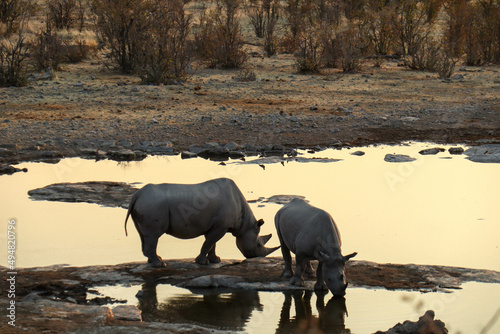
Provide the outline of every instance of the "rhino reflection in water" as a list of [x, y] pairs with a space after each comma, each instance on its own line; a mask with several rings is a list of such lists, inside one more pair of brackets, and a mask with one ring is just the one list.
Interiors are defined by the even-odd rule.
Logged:
[[141, 295], [139, 299], [139, 308], [142, 312], [144, 321], [152, 321], [180, 323], [190, 323], [205, 326], [234, 331], [240, 331], [244, 329], [254, 310], [262, 311], [262, 306], [260, 302], [258, 291], [251, 291], [241, 290], [224, 293], [217, 289], [192, 290], [193, 295], [175, 295], [161, 303], [158, 302], [156, 289], [157, 285], [153, 283], [145, 283], [143, 287]]
[[148, 262], [157, 267], [166, 266], [156, 252], [159, 237], [165, 233], [181, 239], [189, 239], [204, 235], [206, 239], [201, 248], [200, 254], [196, 258], [197, 264], [219, 263], [220, 259], [215, 252], [216, 244], [227, 232], [231, 232], [236, 238], [237, 247], [246, 258], [264, 257], [280, 247], [266, 248], [265, 243], [270, 239], [271, 235], [259, 236], [260, 228], [264, 222], [255, 218], [244, 196], [232, 180], [225, 178], [220, 178], [197, 184], [149, 184], [134, 193], [130, 202], [125, 222], [125, 231], [128, 218], [131, 215], [141, 240], [143, 254], [148, 258]]
[[[306, 290], [304, 296], [302, 291], [288, 291], [284, 293], [285, 299], [281, 313], [279, 322], [276, 334], [294, 333], [298, 334], [313, 333], [336, 334], [347, 334], [351, 333], [350, 329], [346, 329], [345, 324], [345, 316], [347, 313], [344, 297], [331, 297], [325, 308], [324, 299], [326, 292], [316, 292], [317, 300], [315, 305], [319, 316], [314, 316], [312, 313], [311, 303], [312, 291]], [[295, 317], [290, 319], [290, 313], [292, 302], [292, 297], [295, 305]]]
[[[142, 291], [138, 294], [139, 305], [144, 321], [155, 322], [189, 323], [207, 327], [236, 331], [243, 331], [248, 326], [252, 326], [251, 318], [255, 310], [262, 312], [266, 316], [266, 305], [261, 304], [259, 292], [251, 290], [229, 290], [213, 289], [191, 290], [192, 294], [174, 295], [163, 301], [158, 300], [157, 292], [158, 284], [154, 282], [143, 283]], [[332, 297], [325, 306], [324, 300], [325, 292], [316, 292], [317, 299], [316, 304], [317, 316], [313, 315], [311, 304], [312, 291], [300, 291], [284, 292], [284, 300], [278, 324], [266, 324], [276, 328], [275, 332], [281, 334], [295, 333], [299, 334], [304, 333], [349, 334], [350, 330], [345, 328], [344, 318], [347, 313], [344, 297]], [[295, 317], [290, 317], [292, 302], [292, 297], [295, 305]], [[272, 298], [273, 304], [269, 305], [269, 309], [275, 309], [276, 298]], [[265, 325], [257, 321], [258, 326]]]

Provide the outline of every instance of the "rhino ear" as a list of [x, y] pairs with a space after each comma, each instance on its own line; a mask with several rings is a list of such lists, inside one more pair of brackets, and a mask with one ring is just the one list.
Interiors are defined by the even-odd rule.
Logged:
[[259, 219], [257, 222], [257, 226], [259, 227], [263, 225], [264, 224], [264, 220], [263, 219]]
[[357, 255], [357, 252], [353, 252], [355, 253], [352, 253], [348, 255], [344, 256], [344, 261], [346, 262]]
[[318, 260], [321, 261], [328, 261], [330, 258], [330, 256], [326, 253], [320, 250], [318, 252]]

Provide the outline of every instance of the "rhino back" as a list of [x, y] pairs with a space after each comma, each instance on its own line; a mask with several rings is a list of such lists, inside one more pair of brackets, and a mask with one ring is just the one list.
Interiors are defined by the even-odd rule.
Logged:
[[141, 214], [148, 217], [148, 221], [156, 221], [158, 225], [164, 228], [164, 232], [179, 238], [193, 238], [204, 234], [215, 226], [233, 229], [241, 217], [244, 206], [241, 201], [242, 197], [241, 193], [232, 180], [223, 178], [208, 181], [197, 184], [149, 184], [141, 189], [134, 209]]
[[341, 247], [340, 235], [337, 227], [332, 217], [326, 211], [310, 205], [306, 202], [300, 199], [295, 199], [278, 211], [276, 222], [276, 227], [284, 243], [290, 250], [296, 254], [298, 252], [312, 256], [316, 250], [334, 247]]

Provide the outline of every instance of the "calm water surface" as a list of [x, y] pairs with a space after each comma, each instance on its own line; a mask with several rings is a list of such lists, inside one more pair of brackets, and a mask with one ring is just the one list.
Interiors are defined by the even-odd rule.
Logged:
[[[29, 172], [0, 177], [1, 224], [0, 238], [5, 245], [8, 220], [14, 218], [17, 224], [17, 267], [30, 267], [56, 264], [85, 265], [110, 264], [145, 260], [140, 250], [140, 241], [133, 224], [129, 224], [129, 236], [125, 237], [123, 226], [126, 210], [119, 208], [106, 208], [94, 204], [33, 201], [28, 198], [28, 190], [59, 182], [102, 181], [136, 182], [138, 187], [148, 183], [195, 183], [218, 177], [231, 177], [249, 201], [280, 194], [303, 195], [313, 204], [331, 213], [341, 231], [344, 253], [358, 252], [356, 259], [380, 262], [429, 264], [500, 270], [500, 165], [474, 163], [461, 156], [453, 156], [445, 152], [430, 157], [417, 154], [421, 149], [438, 146], [421, 142], [404, 146], [385, 146], [361, 148], [366, 154], [362, 156], [350, 155], [355, 149], [327, 150], [312, 154], [302, 153], [301, 157], [342, 159], [336, 162], [313, 161], [266, 164], [265, 169], [256, 164], [231, 160], [224, 165], [201, 159], [182, 160], [180, 156], [166, 157], [149, 157], [142, 162], [119, 163], [112, 161], [93, 161], [76, 158], [66, 159], [57, 164], [23, 163], [16, 167], [27, 167]], [[414, 304], [421, 300], [440, 300], [441, 294], [417, 294], [413, 301], [402, 301], [402, 292], [353, 288], [345, 298], [349, 316], [345, 318], [346, 327], [359, 334], [387, 327], [416, 313]], [[453, 308], [446, 306], [447, 312], [457, 314], [459, 319], [473, 310], [466, 303], [479, 302], [479, 310], [487, 311], [478, 323], [482, 324], [497, 310], [499, 298], [491, 299], [487, 291], [498, 293], [498, 285], [470, 283], [463, 289], [448, 296], [456, 296]], [[158, 254], [165, 259], [196, 257], [203, 239], [180, 240], [165, 235], [159, 241]], [[274, 233], [269, 246], [278, 245], [273, 222], [274, 215], [281, 205], [254, 201], [250, 205], [256, 217], [265, 219], [262, 233]], [[259, 293], [258, 298], [268, 314], [273, 314], [270, 328], [278, 328], [280, 313], [288, 297], [277, 293]], [[218, 255], [224, 258], [243, 259], [235, 245], [234, 237], [228, 234], [218, 244]], [[383, 156], [388, 153], [406, 154], [418, 159], [408, 163], [386, 163]], [[157, 286], [158, 296], [162, 300], [187, 292], [176, 288]], [[255, 306], [242, 328], [252, 333], [252, 322], [258, 321], [261, 310]], [[317, 314], [316, 296], [311, 295], [312, 314]], [[477, 331], [469, 330], [461, 323], [457, 328], [468, 334]], [[291, 296], [291, 314], [295, 313], [294, 296]], [[268, 299], [273, 300], [274, 312], [269, 311]], [[7, 265], [7, 255], [1, 257], [0, 265]], [[380, 317], [388, 326], [375, 325]], [[462, 314], [456, 310], [455, 304], [463, 306]], [[363, 325], [367, 323], [372, 324], [369, 331]], [[218, 300], [201, 296], [201, 300]], [[330, 294], [323, 303], [328, 306]]]

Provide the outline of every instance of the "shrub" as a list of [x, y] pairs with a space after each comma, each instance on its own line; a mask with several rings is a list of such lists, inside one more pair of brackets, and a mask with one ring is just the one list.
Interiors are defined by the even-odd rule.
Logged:
[[299, 51], [295, 55], [296, 60], [297, 68], [299, 72], [318, 72], [322, 66], [321, 51], [321, 43], [318, 37], [317, 39], [318, 33], [312, 29], [303, 33], [302, 33], [299, 39]]
[[26, 0], [2, 0], [0, 3], [0, 25], [1, 23], [0, 35], [8, 37], [8, 36], [19, 31], [19, 29], [27, 18], [35, 12], [36, 8], [32, 1]]
[[209, 67], [238, 68], [242, 66], [247, 60], [248, 56], [243, 49], [243, 42], [237, 14], [240, 6], [240, 0], [216, 0], [214, 11], [209, 11], [205, 10], [200, 17], [200, 23], [195, 34], [195, 46], [197, 54], [203, 61], [207, 62]]
[[187, 15], [184, 10], [184, 4], [182, 0], [157, 0], [153, 5], [148, 25], [149, 29], [139, 44], [139, 50], [136, 62], [134, 62], [134, 72], [138, 74], [144, 83], [156, 83], [171, 84], [185, 79], [187, 75], [187, 71], [190, 64], [190, 60], [187, 54], [187, 39], [191, 23], [191, 17]]
[[13, 86], [19, 87], [27, 85], [27, 72], [28, 46], [25, 39], [21, 34], [14, 40], [7, 40], [5, 39], [0, 42], [0, 86], [4, 87]]
[[110, 56], [113, 62], [125, 73], [132, 73], [134, 61], [139, 50], [139, 45], [144, 37], [148, 30], [148, 7], [149, 3], [145, 0], [92, 0], [91, 9], [95, 16], [95, 29], [99, 40], [107, 45], [110, 51]]
[[362, 54], [361, 49], [363, 44], [360, 37], [360, 31], [352, 23], [347, 25], [343, 30], [338, 31], [331, 37], [325, 36], [323, 40], [323, 53], [322, 58], [327, 67], [341, 68], [343, 72], [348, 73], [355, 72], [360, 69], [361, 65]]
[[47, 20], [48, 30], [56, 29], [56, 30], [77, 28], [81, 31], [83, 29], [85, 17], [85, 8], [83, 0], [47, 0]]
[[363, 34], [366, 36], [371, 48], [376, 55], [387, 55], [393, 52], [396, 43], [395, 36], [397, 36], [393, 23], [395, 6], [388, 5], [386, 6], [374, 6], [365, 11], [360, 20], [360, 24], [363, 30]]
[[429, 3], [433, 0], [400, 0], [395, 10], [394, 28], [399, 34], [399, 43], [400, 51], [403, 56], [410, 55], [414, 55], [422, 50], [423, 46], [431, 32], [431, 30], [435, 17], [429, 14]]
[[60, 69], [60, 65], [63, 61], [63, 45], [62, 40], [57, 33], [52, 33], [42, 32], [37, 34], [34, 41], [30, 45], [30, 59], [34, 68], [37, 70], [44, 70], [49, 67], [56, 71]]

